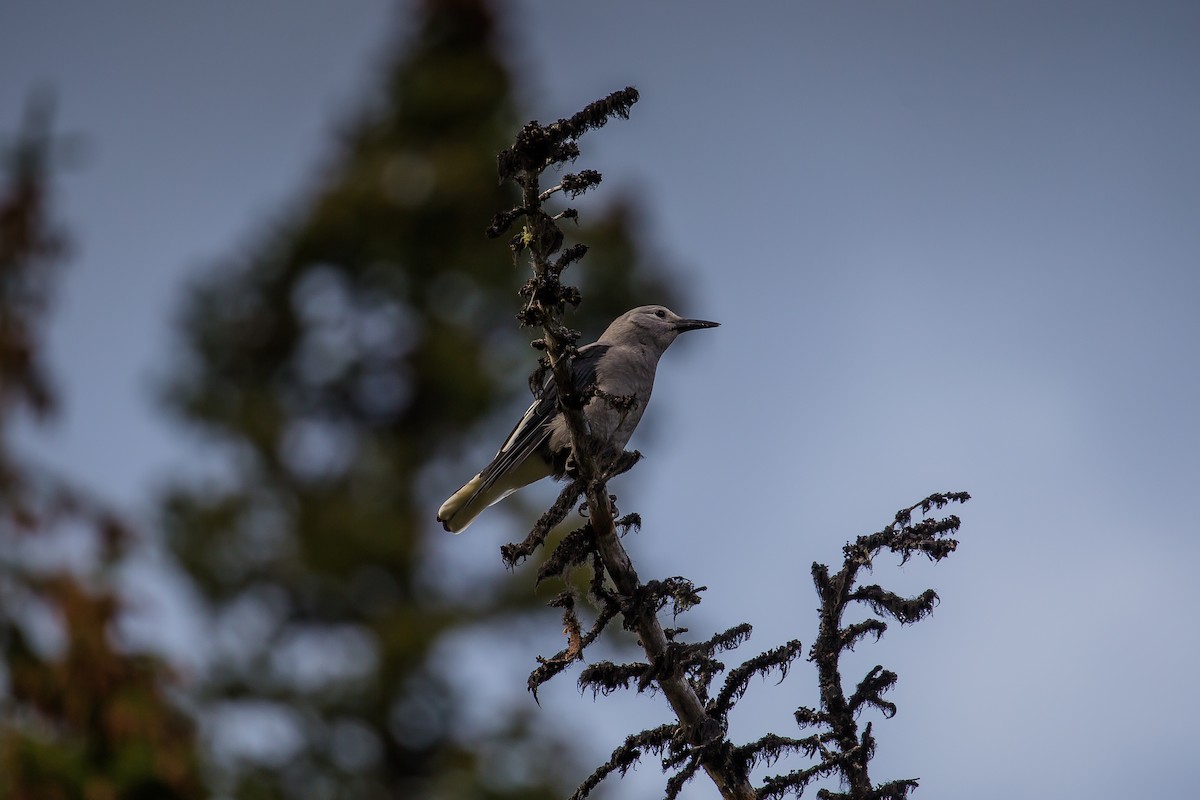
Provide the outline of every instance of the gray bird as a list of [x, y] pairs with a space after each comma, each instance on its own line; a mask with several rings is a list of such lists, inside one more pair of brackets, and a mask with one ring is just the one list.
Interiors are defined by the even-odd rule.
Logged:
[[[572, 364], [576, 388], [582, 390], [593, 384], [608, 397], [593, 396], [583, 410], [591, 435], [618, 451], [623, 450], [640, 420], [650, 398], [659, 359], [681, 332], [719, 326], [716, 322], [683, 318], [661, 305], [636, 307], [614, 320], [596, 342], [579, 348]], [[492, 462], [443, 503], [436, 518], [448, 532], [461, 533], [482, 511], [517, 490], [547, 476], [562, 477], [566, 471], [571, 449], [570, 434], [566, 421], [557, 406], [557, 390], [550, 375], [540, 398], [534, 401], [502, 445]]]

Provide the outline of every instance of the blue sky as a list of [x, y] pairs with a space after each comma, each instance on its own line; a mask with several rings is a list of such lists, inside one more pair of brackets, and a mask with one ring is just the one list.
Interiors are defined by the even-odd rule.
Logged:
[[[681, 339], [661, 365], [643, 464], [613, 486], [646, 523], [631, 547], [644, 574], [683, 574], [710, 588], [690, 627], [698, 634], [751, 620], [758, 649], [815, 634], [810, 562], [836, 560], [845, 539], [880, 527], [895, 510], [934, 490], [970, 490], [960, 552], [943, 564], [878, 565], [874, 579], [889, 588], [938, 590], [944, 601], [930, 620], [860, 648], [862, 672], [879, 662], [900, 674], [897, 718], [880, 724], [879, 778], [922, 776], [921, 798], [1170, 796], [1193, 784], [1194, 722], [1200, 703], [1190, 691], [1200, 636], [1190, 609], [1200, 541], [1192, 500], [1200, 483], [1200, 148], [1200, 7], [1190, 3], [1024, 2], [554, 4], [524, 0], [503, 15], [529, 113], [552, 119], [627, 83], [643, 93], [631, 119], [584, 139], [585, 165], [604, 172], [604, 192], [637, 192], [651, 222], [649, 243], [689, 286], [685, 315], [721, 320], [722, 328]], [[163, 471], [186, 463], [193, 443], [157, 415], [148, 388], [171, 354], [171, 315], [186, 277], [241, 245], [315, 176], [338, 116], [356, 107], [394, 25], [388, 2], [257, 4], [0, 4], [0, 117], [12, 128], [28, 88], [44, 81], [58, 89], [61, 129], [86, 134], [90, 157], [60, 181], [62, 217], [78, 243], [51, 331], [51, 354], [67, 403], [56, 430], [26, 437], [28, 448], [130, 507], [143, 502]], [[660, 701], [635, 697], [616, 710], [597, 710], [566, 682], [542, 697], [547, 714], [595, 717], [597, 754], [620, 742], [630, 720], [660, 722]], [[786, 684], [750, 693], [734, 736], [789, 731], [791, 709], [811, 699], [802, 666]], [[513, 536], [498, 513], [446, 545], [486, 554], [472, 569], [500, 569], [495, 548]], [[633, 780], [647, 794], [660, 785], [651, 768]], [[716, 796], [697, 782], [687, 798]]]

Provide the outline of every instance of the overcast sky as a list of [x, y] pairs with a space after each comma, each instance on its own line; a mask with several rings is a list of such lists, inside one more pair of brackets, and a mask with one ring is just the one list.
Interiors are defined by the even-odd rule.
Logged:
[[[585, 162], [605, 174], [603, 191], [636, 190], [651, 217], [651, 244], [689, 285], [685, 314], [722, 321], [722, 329], [686, 336], [665, 358], [649, 415], [657, 424], [644, 463], [613, 486], [646, 523], [631, 547], [644, 575], [683, 574], [709, 587], [692, 632], [754, 622], [753, 648], [814, 637], [816, 600], [807, 576], [812, 560], [836, 561], [846, 538], [882, 527], [894, 510], [936, 490], [970, 490], [960, 552], [940, 565], [879, 563], [873, 579], [892, 589], [937, 588], [943, 602], [930, 620], [859, 648], [862, 672], [879, 662], [900, 674], [897, 718], [878, 723], [877, 779], [921, 776], [920, 798], [1168, 797], [1194, 792], [1199, 628], [1193, 612], [1200, 534], [1194, 503], [1200, 484], [1200, 101], [1200, 5], [1188, 2], [523, 3], [503, 15], [529, 113], [547, 120], [630, 83], [643, 93], [631, 119], [584, 138]], [[28, 447], [130, 508], [144, 502], [161, 473], [187, 459], [189, 442], [159, 417], [147, 388], [170, 354], [170, 319], [187, 276], [240, 246], [310, 180], [339, 114], [356, 107], [395, 25], [390, 3], [22, 3], [0, 0], [0, 126], [11, 131], [29, 88], [46, 82], [58, 91], [60, 130], [87, 135], [86, 164], [60, 179], [60, 215], [78, 243], [51, 330], [51, 356], [66, 399], [66, 419], [51, 433], [28, 438]], [[805, 664], [781, 687], [751, 692], [734, 737], [790, 732], [791, 710], [811, 698]], [[513, 533], [486, 515], [452, 546], [493, 554]], [[591, 716], [597, 712], [566, 680], [542, 699], [547, 714]], [[619, 744], [628, 722], [610, 715], [597, 724], [597, 754]], [[627, 714], [653, 725], [664, 718], [660, 700], [631, 700]], [[651, 797], [662, 783], [652, 769], [630, 784]], [[716, 797], [710, 785], [697, 781], [687, 798]]]

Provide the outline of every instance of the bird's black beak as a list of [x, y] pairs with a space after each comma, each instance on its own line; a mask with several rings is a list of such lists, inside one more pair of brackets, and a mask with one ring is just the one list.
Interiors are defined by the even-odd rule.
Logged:
[[674, 327], [677, 331], [682, 332], [700, 329], [718, 327], [720, 323], [710, 321], [695, 319], [682, 319], [674, 322]]

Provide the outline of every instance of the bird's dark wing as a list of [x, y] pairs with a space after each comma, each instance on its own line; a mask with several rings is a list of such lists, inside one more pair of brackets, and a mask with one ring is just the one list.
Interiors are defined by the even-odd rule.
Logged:
[[[493, 460], [481, 473], [485, 489], [494, 484], [498, 476], [505, 474], [535, 454], [547, 441], [551, 432], [549, 423], [558, 414], [557, 401], [557, 389], [552, 374], [548, 374], [540, 397], [529, 408], [511, 432]], [[580, 348], [572, 362], [573, 377], [577, 389], [582, 389], [596, 382], [597, 364], [611, 346], [607, 344], [593, 343]], [[546, 453], [541, 455], [550, 461], [555, 454]], [[554, 471], [558, 472], [562, 466], [557, 466]]]

